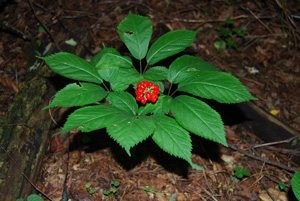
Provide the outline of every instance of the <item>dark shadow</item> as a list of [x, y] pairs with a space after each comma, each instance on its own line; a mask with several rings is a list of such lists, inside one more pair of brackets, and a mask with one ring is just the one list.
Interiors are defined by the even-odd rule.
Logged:
[[294, 192], [293, 193], [292, 188], [289, 188], [288, 193], [287, 191], [287, 195], [288, 201], [297, 201], [297, 197], [296, 199]]
[[215, 162], [219, 162], [218, 163], [222, 162], [221, 158], [219, 157], [221, 156], [220, 151], [220, 146], [223, 146], [219, 144], [203, 138], [193, 134], [191, 136], [193, 148], [192, 152], [195, 154], [200, 155], [198, 156], [204, 159], [209, 159]]
[[[293, 135], [287, 131], [287, 130], [280, 126], [272, 122], [268, 119], [256, 111], [248, 105], [246, 104], [239, 104], [239, 109], [245, 114], [247, 118], [252, 120], [243, 125], [248, 129], [253, 130], [258, 137], [267, 142], [274, 141], [278, 141], [287, 139], [293, 137]], [[285, 144], [285, 146], [290, 146], [287, 144]], [[287, 148], [289, 147], [284, 147]]]
[[105, 129], [101, 129], [93, 132], [85, 133], [80, 133], [74, 136], [70, 145], [69, 148], [70, 151], [79, 150], [83, 150], [89, 153], [91, 152], [95, 152], [95, 151], [107, 148], [112, 146], [113, 142], [112, 141], [106, 133], [106, 131]]
[[113, 156], [115, 159], [124, 169], [129, 170], [133, 169], [136, 166], [144, 161], [148, 157], [152, 157], [156, 160], [158, 164], [165, 168], [168, 171], [179, 175], [186, 178], [188, 174], [188, 170], [189, 166], [184, 160], [174, 157], [160, 149], [149, 137], [147, 140], [139, 144], [133, 148], [131, 150], [131, 157], [129, 157], [125, 151], [116, 143], [113, 143], [111, 147]]
[[190, 167], [188, 163], [182, 159], [175, 157], [167, 153], [160, 148], [152, 140], [148, 140], [151, 141], [151, 145], [152, 151], [151, 149], [151, 154], [157, 162], [159, 164], [165, 169], [170, 172], [174, 173], [181, 176], [185, 178], [188, 178], [188, 173], [189, 167]]
[[47, 79], [49, 83], [53, 86], [56, 91], [58, 91], [65, 87], [67, 85], [72, 83], [76, 83], [76, 81], [74, 80], [63, 77], [58, 74], [53, 74], [52, 76]]
[[4, 10], [6, 6], [10, 6], [10, 4], [14, 4], [12, 5], [16, 7], [17, 5], [18, 4], [14, 1], [16, 0], [0, 0], [0, 12], [4, 11]]
[[252, 119], [248, 117], [246, 113], [241, 109], [241, 105], [244, 105], [242, 104], [222, 104], [212, 100], [204, 100], [204, 102], [205, 102], [218, 112], [220, 114], [224, 124], [230, 126], [240, 124], [249, 121], [253, 120]]
[[189, 164], [183, 160], [170, 155], [159, 148], [150, 138], [134, 147], [130, 151], [132, 157], [128, 156], [124, 149], [109, 137], [104, 128], [97, 131], [89, 133], [80, 133], [74, 136], [69, 148], [70, 151], [79, 150], [83, 150], [89, 153], [92, 152], [107, 148], [110, 148], [114, 159], [126, 170], [130, 170], [140, 164], [144, 161], [149, 157], [153, 157], [158, 163], [168, 171], [179, 175], [187, 179], [188, 174]]

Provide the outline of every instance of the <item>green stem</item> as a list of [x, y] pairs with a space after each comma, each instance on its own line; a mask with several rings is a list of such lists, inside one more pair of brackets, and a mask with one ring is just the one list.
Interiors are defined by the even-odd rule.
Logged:
[[170, 95], [171, 90], [172, 86], [172, 84], [171, 82], [169, 89], [168, 88], [168, 93], [166, 94]]
[[148, 67], [148, 63], [147, 63], [144, 69], [143, 73], [145, 73]]
[[141, 75], [142, 73], [142, 64], [140, 59], [139, 61], [139, 69]]
[[178, 90], [174, 90], [171, 94], [170, 96], [173, 96], [177, 91]]
[[104, 82], [102, 82], [103, 85], [106, 90], [106, 91], [110, 91], [110, 89], [106, 86]]

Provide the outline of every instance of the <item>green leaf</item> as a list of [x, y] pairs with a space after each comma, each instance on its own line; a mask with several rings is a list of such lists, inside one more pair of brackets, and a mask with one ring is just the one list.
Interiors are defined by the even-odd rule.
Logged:
[[130, 57], [118, 55], [114, 53], [105, 53], [101, 58], [96, 65], [96, 68], [99, 69], [115, 67], [122, 68], [132, 68], [133, 66], [132, 61], [130, 58]]
[[155, 104], [151, 103], [146, 104], [146, 106], [140, 107], [138, 113], [138, 115], [145, 115], [150, 113], [155, 114], [165, 114], [169, 113], [170, 109], [171, 101], [172, 101], [172, 97], [163, 95], [160, 95], [156, 103]]
[[236, 48], [237, 46], [237, 45], [236, 41], [232, 38], [228, 38], [224, 41], [226, 42], [226, 46], [229, 48]]
[[227, 17], [224, 23], [226, 26], [233, 26], [234, 24], [234, 22], [232, 18], [231, 17]]
[[291, 180], [291, 186], [295, 196], [299, 201], [300, 199], [300, 172], [298, 172], [300, 171], [296, 172], [293, 176]]
[[156, 40], [152, 45], [147, 54], [147, 55], [146, 59], [148, 64], [152, 65], [168, 57], [176, 54], [184, 50], [184, 49], [192, 44], [195, 38], [196, 34], [196, 32], [187, 30], [174, 30], [176, 31], [171, 31], [163, 35]]
[[65, 41], [66, 44], [71, 46], [74, 47], [77, 45], [77, 42], [72, 38], [69, 39]]
[[44, 201], [44, 200], [40, 195], [34, 194], [32, 194], [27, 197], [27, 201]]
[[111, 181], [111, 186], [115, 187], [119, 187], [120, 186], [120, 182], [116, 180], [112, 180], [114, 181]]
[[243, 179], [245, 177], [249, 177], [251, 175], [248, 169], [247, 169], [243, 167], [238, 166], [234, 168], [234, 177], [236, 177], [238, 179]]
[[128, 155], [131, 156], [130, 151], [130, 149], [142, 141], [145, 140], [153, 133], [154, 129], [154, 124], [151, 117], [145, 116], [131, 116], [127, 115], [126, 117], [119, 118], [119, 121], [115, 122], [115, 123], [107, 127], [107, 131], [110, 137], [114, 139], [120, 146], [124, 148]]
[[103, 194], [106, 196], [109, 196], [116, 193], [117, 191], [117, 189], [112, 187], [111, 188], [103, 190]]
[[110, 92], [108, 96], [107, 97], [107, 101], [109, 102], [115, 107], [121, 110], [129, 113], [136, 114], [138, 110], [138, 106], [133, 96], [127, 92]]
[[109, 82], [114, 80], [116, 76], [117, 76], [119, 72], [119, 68], [117, 67], [105, 67], [107, 68], [102, 68], [98, 70], [98, 72], [102, 79], [104, 79], [104, 80]]
[[156, 193], [159, 191], [153, 188], [151, 188], [148, 186], [144, 186], [143, 189], [144, 191], [152, 193]]
[[39, 26], [38, 28], [38, 32], [41, 33], [45, 33], [46, 32], [44, 28], [42, 27], [44, 26]]
[[287, 191], [288, 187], [289, 186], [282, 182], [279, 182], [278, 185], [279, 190], [282, 192]]
[[123, 91], [127, 89], [130, 84], [134, 84], [138, 82], [141, 78], [140, 74], [138, 72], [135, 68], [126, 69], [122, 68], [121, 67], [118, 71], [118, 72], [113, 79], [110, 79], [109, 81], [111, 85], [112, 90], [115, 91]]
[[107, 93], [101, 86], [89, 83], [74, 83], [68, 85], [61, 90], [56, 93], [54, 98], [52, 101], [46, 108], [49, 108], [57, 106], [64, 107], [82, 106], [83, 105], [94, 103], [101, 100], [106, 97]]
[[228, 73], [213, 71], [207, 71], [203, 72], [198, 72], [200, 73], [195, 72], [193, 77], [191, 77], [183, 82], [179, 84], [178, 89], [179, 91], [183, 91], [194, 95], [209, 99], [213, 99], [221, 103], [237, 103], [250, 100], [255, 99], [248, 91], [238, 79]]
[[118, 26], [117, 31], [121, 39], [134, 57], [139, 60], [143, 59], [146, 55], [151, 37], [152, 35], [152, 22], [146, 17], [141, 16], [133, 14], [129, 14], [126, 18], [124, 18]]
[[234, 28], [232, 29], [233, 33], [234, 33], [238, 36], [243, 38], [246, 34], [247, 32], [247, 30], [246, 29], [238, 28]]
[[117, 55], [121, 55], [120, 54], [115, 48], [108, 48], [106, 47], [104, 48], [100, 51], [93, 57], [92, 57], [90, 62], [93, 66], [97, 66], [95, 65], [100, 61], [104, 54], [109, 53]]
[[217, 50], [226, 49], [226, 42], [222, 40], [217, 40], [214, 42], [214, 46]]
[[101, 83], [103, 81], [102, 80], [96, 71], [96, 69], [89, 63], [83, 59], [77, 56], [70, 53], [64, 52], [60, 52], [43, 58], [47, 65], [55, 72], [65, 77], [72, 79], [85, 81], [97, 83]]
[[160, 66], [155, 66], [157, 67], [152, 67], [145, 72], [143, 76], [145, 80], [156, 81], [166, 80], [166, 76], [168, 69], [166, 67]]
[[85, 186], [86, 190], [87, 189], [93, 188], [92, 187], [91, 183], [86, 183]]
[[227, 147], [227, 145], [223, 123], [219, 114], [209, 106], [205, 103], [195, 98], [186, 95], [182, 95], [173, 99], [171, 106], [171, 111], [177, 122], [184, 128], [195, 134], [204, 138], [212, 141], [217, 142]]
[[83, 132], [88, 132], [104, 128], [108, 125], [111, 124], [128, 115], [120, 110], [114, 107], [106, 105], [99, 105], [97, 106], [89, 106], [81, 108], [76, 110], [68, 116], [67, 120], [61, 132], [67, 132], [74, 129], [78, 129]]
[[230, 29], [222, 27], [218, 30], [218, 33], [221, 38], [225, 38], [229, 37], [231, 32]]
[[172, 62], [167, 73], [167, 78], [169, 82], [173, 83], [177, 83], [181, 82], [189, 76], [191, 72], [198, 71], [215, 71], [217, 70], [212, 64], [208, 63], [197, 57], [188, 55], [183, 55]]
[[154, 118], [155, 128], [154, 135], [153, 133], [152, 138], [157, 145], [166, 152], [172, 155], [180, 158], [185, 160], [190, 163], [191, 161], [191, 154], [192, 146], [190, 137], [189, 132], [184, 129], [173, 119], [164, 115], [157, 115], [152, 118]]

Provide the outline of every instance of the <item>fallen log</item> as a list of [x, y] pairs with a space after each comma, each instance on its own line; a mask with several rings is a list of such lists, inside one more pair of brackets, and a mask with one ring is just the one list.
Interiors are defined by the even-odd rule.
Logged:
[[10, 106], [8, 111], [1, 122], [0, 129], [0, 201], [12, 201], [30, 194], [34, 189], [32, 185], [39, 179], [39, 171], [41, 166], [41, 162], [47, 147], [48, 137], [48, 132], [51, 126], [51, 120], [49, 116], [48, 110], [41, 110], [54, 93], [54, 89], [44, 76], [49, 75], [49, 71], [45, 65], [39, 65], [35, 71], [29, 73], [29, 77], [22, 88], [20, 92], [16, 97], [14, 101]]

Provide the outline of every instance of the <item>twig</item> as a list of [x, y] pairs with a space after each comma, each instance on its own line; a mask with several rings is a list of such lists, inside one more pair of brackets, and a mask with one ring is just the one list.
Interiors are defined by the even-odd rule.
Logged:
[[58, 21], [65, 31], [70, 33], [71, 37], [72, 37], [83, 47], [84, 47], [87, 52], [91, 55], [93, 55], [93, 54], [90, 49], [91, 48], [87, 47], [84, 43], [83, 44], [76, 34], [65, 25], [62, 20], [61, 17], [57, 17], [57, 19]]
[[278, 199], [275, 199], [272, 195], [268, 190], [269, 189], [266, 189], [264, 184], [262, 181], [261, 184], [262, 188], [266, 191], [267, 195], [271, 198], [272, 201], [276, 201]]
[[299, 137], [295, 136], [294, 137], [284, 140], [272, 142], [266, 143], [255, 145], [252, 147], [250, 148], [257, 148], [267, 146], [282, 144], [289, 143], [293, 141], [295, 139]]
[[124, 190], [121, 196], [120, 197], [120, 201], [122, 201], [124, 196], [125, 196], [127, 188], [128, 188], [127, 184], [124, 188]]
[[60, 200], [65, 201], [69, 200], [68, 195], [68, 188], [67, 184], [69, 173], [69, 166], [70, 152], [70, 148], [69, 150], [70, 144], [70, 138], [68, 138], [68, 143], [67, 156], [66, 167], [66, 171], [63, 187], [62, 199]]
[[27, 41], [32, 39], [31, 38], [29, 35], [28, 35], [24, 33], [18, 29], [9, 25], [6, 21], [2, 21], [0, 24], [0, 30], [3, 30], [11, 33]]
[[229, 144], [229, 148], [231, 148], [231, 149], [239, 152], [248, 157], [256, 160], [261, 161], [269, 165], [280, 168], [293, 173], [296, 172], [296, 168], [290, 167], [280, 163], [266, 159], [264, 159], [262, 158], [251, 154], [238, 148], [233, 145]]
[[300, 150], [284, 149], [286, 148], [277, 147], [267, 146], [269, 147], [264, 147], [267, 149], [273, 151], [280, 152], [284, 154], [290, 154], [296, 156], [300, 156]]
[[204, 192], [211, 197], [214, 201], [218, 201], [215, 196], [208, 191], [209, 190], [203, 189]]
[[296, 24], [293, 20], [293, 18], [292, 20], [293, 16], [290, 16], [287, 12], [285, 8], [280, 1], [276, 0], [275, 0], [276, 4], [282, 9], [285, 15], [288, 19], [289, 21], [292, 25], [293, 27], [294, 25], [294, 28], [298, 30], [298, 26]]
[[277, 199], [276, 200], [268, 190], [267, 188], [266, 191], [268, 195], [271, 199], [272, 201], [276, 201]]
[[255, 182], [253, 182], [249, 188], [251, 188], [263, 179], [264, 175], [260, 176], [257, 180], [256, 178]]
[[[269, 175], [265, 175], [265, 177], [276, 184], [279, 184], [280, 183], [280, 181], [278, 181], [278, 180], [281, 180], [277, 178], [276, 176], [272, 175], [273, 177], [276, 177], [276, 179], [273, 178], [270, 176]], [[286, 184], [287, 186], [289, 186], [289, 184]], [[276, 179], [277, 179], [277, 180]]]
[[47, 27], [40, 19], [37, 15], [34, 8], [31, 0], [27, 0], [30, 7], [35, 17], [40, 24], [44, 29], [49, 36], [52, 41], [58, 50], [62, 50], [61, 49], [54, 38], [51, 33]]
[[261, 87], [264, 87], [264, 84], [258, 81], [245, 77], [241, 77], [240, 79], [250, 82], [251, 82]]
[[287, 34], [285, 33], [272, 33], [274, 34], [270, 34], [256, 35], [251, 35], [245, 36], [245, 39], [261, 38], [268, 38], [273, 36], [277, 37], [275, 36], [283, 37], [287, 37]]
[[252, 14], [256, 20], [258, 20], [272, 35], [273, 33], [273, 32], [260, 18], [254, 13], [249, 9], [247, 8], [246, 10]]
[[[192, 23], [206, 23], [219, 22], [223, 22], [227, 19], [218, 19], [204, 20], [188, 19], [176, 18], [172, 18], [171, 21], [181, 22]], [[239, 16], [231, 17], [232, 21], [233, 20], [245, 19], [249, 17], [248, 15], [241, 15]]]
[[286, 6], [282, 3], [284, 3], [283, 1], [275, 0], [275, 1], [277, 5], [282, 11], [287, 22], [286, 22], [288, 26], [289, 31], [291, 34], [294, 40], [295, 46], [296, 47], [298, 47], [297, 40], [299, 40], [300, 36], [299, 38], [299, 29], [295, 22], [294, 22], [293, 18], [292, 18], [287, 10]]
[[1, 149], [7, 154], [11, 161], [15, 164], [15, 168], [16, 168], [20, 171], [22, 176], [27, 180], [34, 189], [40, 193], [46, 198], [51, 201], [54, 201], [51, 198], [35, 185], [28, 177], [20, 168], [21, 167], [17, 166], [17, 162], [10, 154], [6, 149], [1, 146], [3, 145], [0, 145], [0, 149]]
[[[50, 107], [48, 110], [50, 117], [52, 121], [55, 125], [58, 125], [57, 121], [55, 120], [52, 114], [51, 109]], [[48, 105], [51, 103], [49, 102], [53, 102], [52, 101], [53, 95], [49, 101]]]

